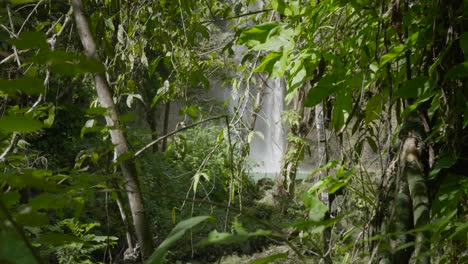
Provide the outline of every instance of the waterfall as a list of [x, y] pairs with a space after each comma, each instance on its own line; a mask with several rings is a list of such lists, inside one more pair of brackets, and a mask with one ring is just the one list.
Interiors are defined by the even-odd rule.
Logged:
[[285, 134], [282, 123], [281, 116], [284, 104], [284, 86], [283, 81], [279, 78], [278, 78], [268, 80], [263, 97], [263, 103], [256, 122], [255, 131], [259, 132], [263, 135], [263, 139], [256, 135], [253, 139], [250, 146], [250, 160], [253, 164], [252, 172], [258, 176], [256, 177], [273, 177], [281, 171], [281, 162], [285, 139]]

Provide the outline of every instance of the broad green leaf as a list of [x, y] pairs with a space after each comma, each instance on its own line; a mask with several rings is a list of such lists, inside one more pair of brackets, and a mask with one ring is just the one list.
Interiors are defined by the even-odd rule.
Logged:
[[114, 18], [110, 17], [106, 19], [104, 19], [104, 22], [106, 26], [106, 28], [113, 32], [114, 30], [115, 32], [115, 27], [113, 23], [113, 19]]
[[0, 261], [5, 264], [10, 263], [16, 263], [35, 264], [37, 263], [34, 257], [31, 252], [28, 248], [25, 243], [18, 234], [16, 230], [14, 230], [12, 226], [4, 226], [3, 223], [0, 227]]
[[237, 233], [231, 233], [219, 232], [215, 230], [209, 233], [208, 237], [199, 243], [199, 245], [204, 246], [214, 244], [238, 244], [243, 243], [249, 239], [253, 237], [260, 236], [267, 236], [273, 233], [270, 231], [259, 229], [252, 233], [250, 233], [244, 230], [237, 230]]
[[271, 22], [269, 23], [261, 24], [243, 31], [242, 32], [239, 37], [238, 44], [243, 45], [245, 45], [249, 47], [253, 47], [259, 44], [264, 43], [265, 43], [270, 33], [271, 30], [281, 25], [277, 22]]
[[401, 114], [402, 118], [405, 118], [406, 117], [415, 110], [423, 103], [429, 100], [438, 94], [439, 91], [438, 90], [434, 91], [432, 88], [435, 86], [431, 86], [431, 89], [426, 90], [424, 94], [418, 97], [416, 102], [406, 108]]
[[305, 101], [305, 106], [308, 107], [313, 107], [319, 103], [325, 98], [333, 93], [336, 89], [334, 85], [335, 78], [331, 75], [327, 75], [322, 78], [321, 79], [317, 84], [316, 87], [311, 88], [309, 92]]
[[294, 30], [291, 28], [282, 27], [274, 28], [264, 43], [260, 43], [252, 47], [253, 50], [276, 51], [283, 49], [283, 48], [287, 50], [292, 49], [294, 42], [291, 40], [294, 34]]
[[20, 213], [14, 216], [17, 222], [17, 223], [23, 226], [38, 227], [43, 226], [48, 224], [49, 222], [48, 216], [45, 214], [33, 211], [29, 211], [31, 212]]
[[404, 52], [406, 47], [404, 45], [400, 45], [393, 48], [386, 54], [381, 57], [380, 66], [381, 67], [383, 66], [400, 55]]
[[460, 241], [466, 243], [467, 240], [468, 242], [468, 222], [464, 222], [466, 223], [462, 223], [458, 224], [455, 230], [451, 236], [449, 237], [455, 240]]
[[344, 125], [348, 117], [352, 107], [352, 97], [349, 93], [343, 92], [338, 92], [333, 107], [333, 126], [335, 130], [336, 131], [340, 131]]
[[446, 73], [445, 77], [449, 79], [459, 79], [468, 77], [468, 61], [465, 61], [465, 62], [458, 64], [453, 67]]
[[322, 220], [328, 210], [328, 207], [321, 202], [317, 197], [315, 194], [312, 194], [308, 192], [306, 192], [305, 194], [304, 192], [302, 199], [308, 211], [308, 218], [313, 221], [317, 222]]
[[208, 181], [209, 179], [208, 175], [206, 173], [200, 172], [198, 172], [194, 175], [193, 180], [193, 190], [196, 194], [197, 190], [197, 188], [200, 178], [201, 177], [202, 177], [206, 180]]
[[52, 176], [52, 172], [50, 170], [30, 169], [22, 169], [21, 174], [15, 173], [10, 173], [4, 174], [4, 179], [7, 184], [13, 187], [17, 187], [21, 188], [28, 187], [32, 187], [36, 188], [40, 190], [51, 191], [58, 191], [59, 189], [57, 185], [53, 182], [48, 179]]
[[288, 257], [288, 253], [286, 252], [284, 253], [279, 253], [271, 255], [268, 256], [260, 259], [258, 259], [250, 263], [251, 264], [264, 264], [271, 263], [271, 262], [279, 259], [283, 259]]
[[277, 52], [270, 52], [262, 61], [260, 65], [256, 68], [255, 67], [254, 72], [268, 72], [266, 73], [272, 74], [274, 66], [279, 60], [281, 58], [282, 54], [283, 53]]
[[460, 46], [464, 53], [465, 60], [468, 60], [468, 31], [467, 33], [466, 31], [461, 34], [459, 42], [460, 44]]
[[423, 94], [432, 87], [428, 77], [424, 76], [420, 76], [418, 77], [413, 79], [405, 82], [395, 93], [396, 98], [397, 97], [406, 99], [411, 98], [415, 98], [422, 95]]
[[92, 73], [105, 73], [105, 68], [103, 64], [93, 59], [87, 57], [81, 54], [76, 54], [67, 52], [63, 50], [55, 50], [53, 51], [49, 51], [41, 52], [36, 56], [34, 57], [32, 61], [41, 64], [51, 64], [51, 71], [61, 74], [65, 76], [75, 76], [79, 74]]
[[15, 191], [11, 190], [11, 191], [4, 193], [0, 194], [0, 199], [4, 204], [7, 208], [14, 205], [18, 203], [20, 199], [20, 195], [18, 191]]
[[17, 96], [20, 93], [24, 93], [28, 95], [38, 95], [42, 93], [44, 89], [43, 81], [36, 78], [23, 77], [18, 79], [10, 80], [6, 80], [0, 79], [0, 92], [13, 97]]
[[340, 215], [340, 216], [319, 221], [307, 220], [301, 220], [296, 222], [290, 223], [285, 226], [290, 227], [292, 227], [297, 228], [301, 230], [306, 230], [311, 228], [312, 227], [328, 227], [332, 226], [337, 222], [341, 221], [345, 216], [344, 215]]
[[433, 214], [440, 217], [448, 215], [451, 211], [456, 211], [460, 203], [460, 200], [463, 194], [463, 188], [461, 188], [461, 181], [462, 177], [452, 174], [448, 174], [441, 183], [438, 191], [432, 203], [432, 210]]
[[68, 202], [68, 200], [61, 197], [57, 195], [49, 193], [42, 193], [30, 199], [28, 203], [32, 208], [33, 210], [48, 209], [60, 209], [66, 206]]
[[446, 169], [450, 168], [456, 164], [457, 160], [457, 158], [451, 155], [447, 154], [441, 154], [441, 156], [437, 160], [434, 165], [432, 169], [429, 174], [429, 179], [434, 179], [439, 173], [442, 169]]
[[29, 49], [33, 48], [48, 49], [48, 46], [46, 38], [44, 34], [40, 32], [22, 32], [17, 39], [10, 39], [9, 42], [10, 44], [14, 45], [19, 49]]
[[39, 121], [27, 116], [4, 116], [4, 117], [0, 119], [0, 130], [7, 133], [16, 132], [25, 133], [32, 132], [40, 130], [43, 126], [43, 124]]
[[366, 124], [368, 124], [374, 120], [381, 114], [382, 106], [382, 96], [381, 94], [377, 94], [372, 97], [368, 102], [366, 106], [365, 114], [365, 118]]
[[292, 66], [289, 71], [290, 73], [288, 77], [288, 87], [287, 92], [290, 93], [303, 86], [304, 83], [307, 77], [307, 72], [306, 68], [304, 64], [304, 60], [300, 59], [296, 59], [293, 63], [292, 61]]
[[178, 223], [167, 237], [159, 246], [153, 253], [145, 263], [148, 264], [158, 264], [163, 263], [164, 257], [168, 251], [178, 240], [182, 238], [185, 233], [197, 225], [207, 220], [215, 221], [215, 219], [211, 216], [196, 216], [198, 217], [193, 217], [189, 219], [184, 220]]
[[271, 3], [272, 7], [281, 14], [287, 16], [293, 15], [291, 10], [284, 0], [272, 0]]
[[51, 104], [49, 104], [48, 113], [48, 118], [43, 121], [46, 128], [48, 128], [52, 127], [53, 124], [55, 119], [55, 105]]

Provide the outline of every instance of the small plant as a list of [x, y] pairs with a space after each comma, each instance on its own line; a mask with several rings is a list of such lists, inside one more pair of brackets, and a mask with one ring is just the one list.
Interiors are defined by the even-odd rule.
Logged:
[[76, 219], [65, 219], [53, 226], [49, 226], [49, 230], [53, 233], [48, 233], [42, 236], [39, 240], [47, 243], [53, 245], [47, 253], [52, 253], [56, 255], [58, 263], [65, 263], [69, 264], [74, 263], [95, 263], [92, 259], [92, 254], [96, 251], [104, 249], [107, 247], [116, 245], [118, 238], [113, 236], [103, 236], [90, 233], [93, 228], [101, 226], [99, 223], [92, 223], [80, 224]]

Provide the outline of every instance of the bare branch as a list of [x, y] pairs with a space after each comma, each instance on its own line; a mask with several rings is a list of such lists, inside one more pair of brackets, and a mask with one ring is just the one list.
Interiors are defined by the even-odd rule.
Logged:
[[220, 115], [222, 116], [217, 116], [205, 119], [186, 126], [177, 130], [175, 130], [163, 136], [162, 136], [146, 145], [146, 146], [137, 151], [134, 155], [134, 157], [135, 157], [139, 156], [142, 152], [146, 150], [155, 144], [166, 138], [167, 138], [175, 134], [183, 131], [196, 126], [203, 123], [214, 120], [223, 118], [227, 117], [224, 115]]

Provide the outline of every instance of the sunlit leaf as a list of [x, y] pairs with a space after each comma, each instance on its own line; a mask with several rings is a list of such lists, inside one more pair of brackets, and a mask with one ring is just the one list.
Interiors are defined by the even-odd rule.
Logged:
[[196, 216], [198, 217], [193, 217], [189, 219], [184, 220], [178, 223], [167, 237], [158, 247], [149, 258], [145, 263], [148, 264], [158, 264], [163, 263], [164, 257], [170, 248], [180, 239], [181, 239], [186, 232], [199, 224], [207, 220], [214, 221], [215, 219], [210, 216]]
[[264, 264], [271, 263], [271, 262], [276, 260], [281, 259], [287, 258], [289, 254], [286, 252], [284, 253], [279, 253], [271, 255], [268, 256], [260, 259], [258, 259], [250, 263], [251, 264]]
[[381, 57], [380, 66], [381, 67], [383, 66], [403, 53], [406, 47], [404, 45], [400, 45], [393, 48], [386, 54]]
[[378, 95], [373, 96], [368, 102], [366, 106], [365, 115], [365, 120], [367, 124], [368, 124], [377, 118], [381, 114], [383, 99], [381, 94], [376, 94]]
[[271, 30], [279, 26], [281, 24], [277, 22], [271, 22], [269, 23], [261, 24], [243, 31], [242, 32], [239, 37], [238, 44], [243, 45], [245, 45], [249, 47], [253, 47], [259, 44], [264, 43], [265, 43], [269, 35]]
[[328, 210], [328, 207], [321, 202], [317, 197], [315, 194], [312, 194], [308, 192], [307, 192], [303, 194], [302, 199], [308, 211], [308, 218], [313, 221], [317, 222], [322, 220]]

